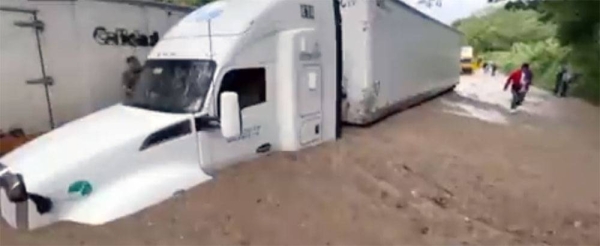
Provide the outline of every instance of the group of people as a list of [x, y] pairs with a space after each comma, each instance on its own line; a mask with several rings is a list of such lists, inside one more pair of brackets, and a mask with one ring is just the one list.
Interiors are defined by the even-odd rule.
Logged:
[[495, 76], [497, 69], [497, 65], [492, 61], [488, 61], [490, 62], [484, 62], [483, 65], [484, 73], [489, 73], [492, 75], [490, 76]]
[[[518, 106], [522, 105], [526, 95], [533, 80], [533, 74], [528, 63], [523, 63], [521, 68], [514, 71], [510, 74], [505, 83], [504, 90], [511, 88], [512, 98], [510, 108], [510, 113], [515, 113]], [[556, 74], [556, 81], [554, 90], [554, 94], [560, 97], [564, 97], [566, 96], [570, 85], [577, 79], [578, 75], [573, 73], [566, 65], [561, 67], [560, 71]]]

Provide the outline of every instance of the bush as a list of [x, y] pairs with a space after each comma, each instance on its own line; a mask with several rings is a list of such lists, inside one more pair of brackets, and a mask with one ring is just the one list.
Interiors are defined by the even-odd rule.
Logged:
[[542, 41], [554, 36], [556, 32], [556, 25], [539, 21], [539, 13], [532, 10], [516, 11], [512, 11], [496, 8], [488, 9], [488, 14], [481, 16], [474, 16], [458, 21], [452, 25], [465, 34], [464, 38], [467, 43], [472, 46], [479, 52], [504, 51], [509, 50], [514, 43], [523, 42], [533, 42]]

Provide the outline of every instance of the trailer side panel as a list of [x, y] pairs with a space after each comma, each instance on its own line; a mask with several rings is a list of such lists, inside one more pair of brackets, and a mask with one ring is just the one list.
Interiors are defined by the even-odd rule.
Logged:
[[354, 85], [361, 84], [365, 86], [349, 87], [354, 93], [360, 95], [359, 100], [348, 98], [349, 108], [345, 122], [362, 125], [371, 123], [381, 118], [427, 99], [451, 88], [458, 82], [460, 74], [457, 70], [460, 50], [460, 33], [453, 29], [425, 16], [403, 3], [393, 0], [385, 1], [367, 1], [368, 24], [365, 31], [367, 35], [365, 49], [368, 55], [368, 65], [363, 68], [355, 67], [351, 70], [364, 69], [366, 76], [359, 82], [349, 83]]

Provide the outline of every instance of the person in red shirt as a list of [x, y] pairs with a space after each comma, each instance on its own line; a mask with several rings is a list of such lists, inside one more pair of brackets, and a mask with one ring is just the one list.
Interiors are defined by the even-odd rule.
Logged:
[[507, 90], [510, 85], [511, 87], [512, 96], [511, 107], [511, 113], [515, 113], [518, 106], [520, 106], [523, 102], [531, 84], [532, 84], [533, 74], [529, 68], [529, 64], [523, 63], [521, 68], [512, 72], [507, 79], [506, 84], [505, 82], [504, 90]]

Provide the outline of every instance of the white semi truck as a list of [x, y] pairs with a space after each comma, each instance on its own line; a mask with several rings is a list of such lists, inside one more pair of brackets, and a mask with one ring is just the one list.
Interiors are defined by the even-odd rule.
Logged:
[[392, 113], [452, 88], [459, 80], [458, 66], [461, 34], [396, 0], [223, 0], [205, 6], [188, 15], [169, 31], [150, 53], [133, 96], [126, 101], [67, 124], [40, 137], [0, 159], [1, 208], [3, 217], [12, 227], [33, 229], [59, 221], [69, 221], [97, 225], [128, 215], [165, 200], [178, 192], [208, 181], [220, 170], [230, 165], [272, 151], [294, 151], [340, 138], [342, 121], [353, 124], [368, 125]]

